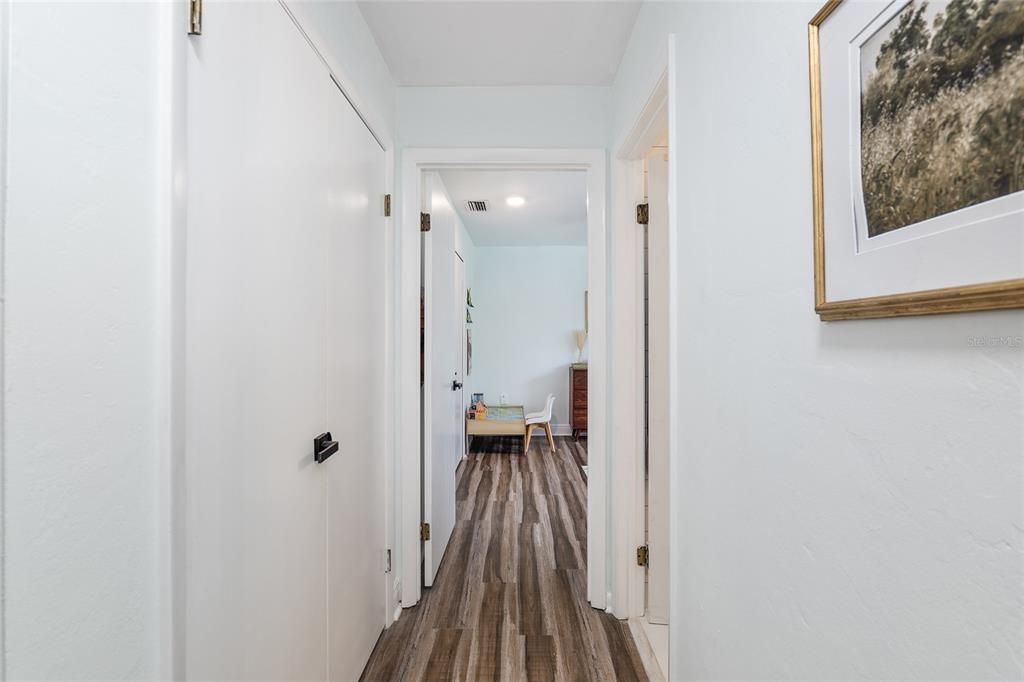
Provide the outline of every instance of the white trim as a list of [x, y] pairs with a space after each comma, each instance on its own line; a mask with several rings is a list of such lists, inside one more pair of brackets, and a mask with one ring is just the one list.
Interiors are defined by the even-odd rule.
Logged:
[[[382, 549], [386, 552], [391, 551], [391, 570], [384, 574], [384, 586], [385, 628], [392, 623], [401, 608], [398, 598], [400, 583], [396, 576], [395, 568], [399, 552], [395, 535], [395, 500], [396, 496], [394, 460], [395, 433], [387, 415], [394, 414], [398, 404], [396, 393], [392, 390], [385, 390], [382, 395], [383, 401], [381, 414], [385, 415], [381, 421], [384, 460], [383, 464], [384, 492], [381, 502], [383, 506], [384, 533]], [[385, 307], [384, 318], [384, 375], [385, 387], [395, 386], [396, 377], [395, 357], [397, 284], [396, 241], [395, 232], [397, 221], [394, 217], [398, 207], [392, 201], [392, 216], [383, 218], [385, 232], [384, 239], [384, 280], [383, 303]], [[390, 147], [385, 153], [385, 194], [394, 195], [395, 151]]]
[[[675, 34], [668, 34], [668, 105], [669, 127], [668, 196], [668, 283], [669, 337], [668, 352], [669, 400], [670, 410], [678, 406], [680, 389], [679, 360], [682, 350], [679, 315], [679, 253], [681, 234], [678, 218], [678, 170], [681, 153], [677, 128], [678, 108], [676, 45]], [[681, 513], [681, 500], [670, 492], [669, 503], [670, 568], [682, 566], [682, 548], [675, 538], [672, 527], [678, 520]], [[669, 418], [668, 455], [671, 467], [681, 465], [682, 455], [679, 444], [678, 419]], [[679, 585], [678, 573], [670, 570], [669, 587], [670, 613], [674, 611]], [[672, 618], [670, 614], [669, 625], [669, 659], [666, 677], [671, 679], [673, 668], [673, 633]]]
[[656, 144], [660, 135], [668, 125], [668, 66], [667, 64], [651, 90], [650, 95], [637, 115], [632, 127], [617, 149], [616, 158], [621, 159], [641, 159], [648, 149]]
[[[571, 424], [561, 424], [551, 423], [551, 428], [553, 436], [558, 437], [570, 437], [572, 434], [572, 429]], [[533, 432], [533, 437], [546, 437], [543, 431], [539, 429]]]
[[665, 674], [658, 662], [654, 649], [647, 634], [643, 619], [632, 617], [626, 622], [632, 635], [642, 664], [650, 682], [664, 682], [666, 678]]
[[[643, 311], [642, 233], [635, 225], [634, 203], [643, 193], [641, 159], [663, 131], [668, 128], [669, 164], [668, 178], [669, 250], [669, 382], [670, 402], [677, 405], [676, 355], [678, 351], [677, 293], [678, 279], [677, 272], [676, 163], [678, 156], [675, 124], [674, 35], [670, 35], [660, 59], [661, 70], [652, 82], [649, 97], [636, 111], [630, 126], [621, 132], [613, 164], [612, 202], [615, 222], [612, 232], [615, 325], [613, 341], [617, 358], [612, 408], [615, 414], [634, 416], [617, 420], [612, 450], [622, 455], [616, 458], [613, 474], [619, 484], [613, 487], [611, 506], [614, 510], [611, 543], [616, 550], [613, 612], [620, 618], [643, 618], [645, 611], [645, 571], [633, 561], [631, 549], [644, 544], [646, 523], [645, 516], [644, 420], [643, 407]], [[670, 420], [672, 432], [669, 436], [670, 461], [677, 462], [675, 420]]]
[[602, 426], [588, 432], [588, 599], [595, 608], [605, 609], [609, 601], [607, 536], [610, 522], [608, 504], [609, 427], [606, 293], [607, 289], [606, 152], [600, 149], [436, 148], [410, 148], [403, 151], [401, 165], [401, 210], [397, 249], [398, 253], [397, 350], [395, 387], [399, 405], [392, 416], [396, 444], [395, 469], [400, 479], [395, 504], [399, 527], [399, 569], [403, 584], [402, 607], [415, 606], [421, 595], [419, 524], [421, 509], [419, 338], [419, 284], [421, 278], [419, 216], [421, 171], [448, 168], [497, 168], [578, 169], [587, 171], [588, 215], [588, 284], [591, 307], [590, 361], [588, 411], [591, 422]]
[[616, 366], [616, 388], [614, 395], [618, 414], [633, 414], [633, 420], [621, 420], [616, 430], [614, 448], [616, 452], [636, 454], [617, 458], [615, 475], [620, 484], [614, 488], [612, 507], [626, 512], [614, 515], [618, 521], [613, 530], [616, 543], [623, 550], [617, 552], [617, 593], [623, 596], [614, 605], [614, 612], [621, 618], [643, 617], [645, 610], [645, 569], [636, 564], [629, 549], [645, 544], [646, 502], [644, 448], [644, 359], [643, 336], [643, 231], [635, 224], [635, 203], [644, 197], [643, 158], [668, 125], [668, 74], [666, 65], [616, 153], [613, 199], [617, 224], [613, 232], [616, 305], [615, 345], [624, 361]]
[[[429, 387], [433, 386], [433, 312], [431, 308], [433, 300], [433, 231], [424, 233], [419, 231], [421, 262], [421, 278], [420, 283], [424, 304], [423, 351], [423, 380], [420, 387], [421, 415], [419, 469], [421, 477], [420, 492], [420, 522], [427, 511], [432, 509], [432, 471], [423, 464], [432, 460], [433, 453], [431, 431], [433, 420], [433, 395]], [[428, 173], [420, 173], [420, 211], [428, 213], [432, 212], [433, 176]], [[433, 542], [429, 540], [420, 543], [422, 554], [422, 581], [428, 587], [432, 586], [434, 577], [431, 573]], [[415, 584], [419, 587], [421, 581], [417, 580]]]
[[642, 365], [637, 367], [636, 359], [642, 351], [642, 317], [638, 303], [642, 303], [642, 233], [635, 220], [635, 201], [639, 197], [642, 163], [638, 160], [613, 160], [613, 213], [611, 261], [612, 279], [615, 283], [610, 302], [615, 322], [612, 332], [612, 342], [618, 360], [613, 367], [612, 413], [619, 415], [612, 436], [611, 446], [616, 455], [612, 475], [616, 483], [610, 494], [610, 507], [618, 512], [613, 515], [611, 528], [613, 600], [610, 604], [611, 610], [619, 619], [634, 615], [629, 608], [631, 601], [629, 576], [637, 571], [633, 548], [641, 545], [625, 532], [632, 515], [631, 501], [635, 499], [634, 487], [642, 486], [643, 474], [642, 424], [643, 416]]
[[182, 28], [187, 22], [187, 5], [183, 3], [160, 4], [157, 31], [157, 68], [161, 76], [156, 80], [157, 99], [155, 128], [157, 159], [155, 196], [157, 237], [155, 258], [156, 282], [156, 405], [155, 422], [157, 426], [156, 534], [157, 538], [157, 648], [156, 677], [163, 680], [181, 679], [185, 676], [186, 656], [185, 610], [187, 602], [186, 570], [187, 564], [185, 449], [185, 354], [187, 197], [186, 192], [187, 63], [186, 52], [188, 41]]
[[[6, 310], [5, 299], [7, 190], [8, 144], [9, 63], [10, 3], [3, 1], [0, 5], [0, 387], [6, 386], [5, 378]], [[6, 680], [6, 522], [5, 476], [6, 440], [5, 391], [0, 390], [0, 681]]]

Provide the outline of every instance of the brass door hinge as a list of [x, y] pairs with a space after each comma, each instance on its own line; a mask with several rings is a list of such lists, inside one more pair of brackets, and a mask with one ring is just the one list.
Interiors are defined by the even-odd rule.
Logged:
[[636, 220], [637, 224], [646, 225], [649, 223], [649, 204], [645, 203], [637, 204], [636, 215]]
[[189, 0], [188, 35], [202, 35], [202, 0]]
[[421, 212], [420, 216], [421, 222], [421, 232], [427, 232], [431, 230], [431, 225], [430, 214]]
[[391, 217], [391, 194], [384, 194], [384, 217]]
[[644, 545], [645, 546], [639, 546], [636, 551], [637, 564], [640, 566], [649, 566], [649, 551], [648, 546]]
[[431, 528], [429, 523], [421, 523], [421, 540], [425, 541], [429, 541], [431, 538]]

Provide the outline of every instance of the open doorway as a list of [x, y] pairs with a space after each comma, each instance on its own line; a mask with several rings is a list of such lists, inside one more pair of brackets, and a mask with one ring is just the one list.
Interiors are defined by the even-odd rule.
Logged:
[[[422, 233], [428, 222], [433, 233], [440, 219], [422, 180], [431, 175], [442, 181], [463, 171], [560, 173], [581, 180], [585, 195], [585, 243], [578, 246], [585, 251], [585, 280], [571, 286], [572, 319], [561, 333], [562, 351], [558, 368], [550, 370], [550, 377], [565, 400], [557, 396], [550, 425], [557, 450], [566, 442], [585, 449], [586, 479], [578, 462], [572, 461], [580, 488], [575, 515], [558, 510], [559, 528], [571, 531], [570, 551], [563, 555], [577, 557], [579, 567], [558, 575], [573, 582], [572, 590], [588, 608], [577, 609], [581, 618], [612, 618], [606, 627], [596, 621], [587, 625], [601, 632], [621, 632], [616, 648], [631, 637], [621, 623], [607, 613], [611, 600], [608, 543], [609, 530], [607, 344], [606, 162], [604, 150], [541, 149], [410, 149], [403, 152], [401, 230], [397, 265], [401, 278], [397, 313], [398, 333], [396, 437], [398, 572], [394, 591], [403, 607], [414, 607], [424, 596], [425, 575], [436, 567], [435, 580], [442, 580], [447, 562], [464, 566], [465, 552], [490, 551], [476, 544], [466, 545], [434, 524], [432, 504], [424, 501], [438, 489], [437, 485], [427, 494], [423, 486], [439, 460], [432, 451], [421, 461], [419, 444], [435, 438], [421, 437], [423, 397], [445, 382], [451, 395], [453, 380], [463, 384], [464, 404], [470, 404], [474, 393], [484, 392], [487, 406], [503, 407], [515, 407], [512, 403], [525, 403], [519, 418], [524, 432], [526, 411], [545, 412], [548, 389], [538, 385], [541, 397], [535, 398], [509, 384], [474, 391], [474, 382], [484, 378], [479, 372], [482, 315], [497, 315], [504, 325], [511, 321], [495, 301], [487, 301], [487, 311], [476, 283], [481, 273], [468, 259], [465, 264], [474, 307], [454, 294], [450, 309], [455, 311], [455, 300], [472, 316], [466, 356], [468, 374], [460, 382], [452, 370], [450, 379], [442, 370], [428, 392], [420, 386], [420, 265], [428, 267], [421, 253]], [[572, 441], [572, 366], [579, 358], [574, 332], [585, 331], [586, 378], [576, 383], [582, 390], [576, 401], [585, 400], [585, 427], [575, 426], [580, 441]], [[551, 455], [545, 431], [536, 429], [528, 454], [546, 455], [538, 465], [561, 466]], [[510, 506], [514, 515], [524, 514], [522, 496], [517, 494]], [[547, 482], [564, 490], [557, 470], [545, 473]], [[425, 569], [426, 544], [430, 542], [431, 566]], [[446, 190], [449, 207], [457, 203], [449, 185]], [[501, 481], [502, 471], [491, 470], [492, 481]], [[476, 438], [481, 449], [484, 443], [508, 440]], [[444, 470], [445, 486], [457, 480]], [[557, 269], [554, 264], [542, 268], [545, 275]], [[523, 310], [525, 316], [542, 314], [540, 310]], [[553, 549], [554, 537], [543, 544]], [[495, 504], [488, 521], [493, 526]], [[606, 634], [602, 634], [605, 648], [609, 646]], [[445, 491], [446, 504], [453, 498]], [[499, 552], [502, 561], [511, 556]], [[429, 534], [422, 526], [430, 522]], [[446, 405], [458, 401], [442, 399]], [[436, 253], [429, 261], [437, 263]]]
[[489, 455], [499, 455], [516, 466], [505, 472], [513, 489], [486, 492], [495, 501], [526, 498], [518, 471], [529, 468], [526, 456], [534, 443], [559, 461], [551, 473], [557, 474], [561, 465], [579, 468], [568, 481], [552, 478], [555, 488], [575, 485], [582, 493], [571, 500], [573, 532], [554, 535], [566, 539], [577, 559], [572, 566], [585, 571], [589, 412], [588, 319], [588, 201], [586, 169], [557, 167], [444, 167], [421, 170], [421, 377], [421, 507], [422, 587], [432, 587], [459, 520], [470, 520], [474, 513], [459, 508], [471, 480], [486, 468], [485, 484], [500, 475]]

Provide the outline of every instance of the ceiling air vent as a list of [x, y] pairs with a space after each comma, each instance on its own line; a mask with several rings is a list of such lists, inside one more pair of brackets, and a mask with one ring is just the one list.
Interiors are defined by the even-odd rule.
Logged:
[[484, 212], [488, 210], [488, 205], [487, 201], [472, 201], [466, 201], [467, 210], [471, 212]]

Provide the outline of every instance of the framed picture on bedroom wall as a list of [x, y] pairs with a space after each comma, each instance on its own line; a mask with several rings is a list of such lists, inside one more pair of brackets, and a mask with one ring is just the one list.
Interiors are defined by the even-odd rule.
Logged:
[[815, 309], [823, 320], [902, 316], [1024, 307], [1024, 0], [830, 0], [814, 17], [808, 26], [810, 81]]

